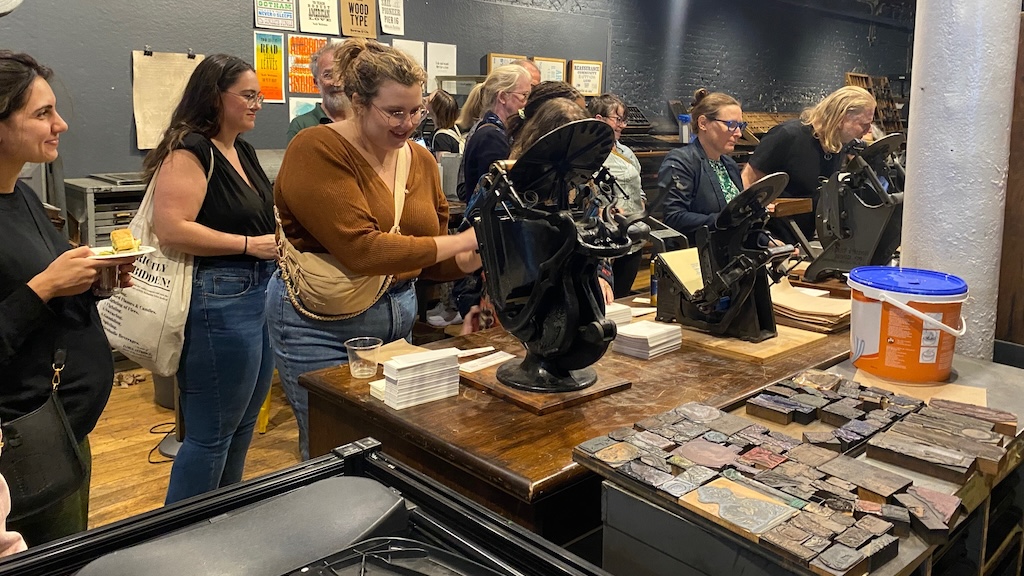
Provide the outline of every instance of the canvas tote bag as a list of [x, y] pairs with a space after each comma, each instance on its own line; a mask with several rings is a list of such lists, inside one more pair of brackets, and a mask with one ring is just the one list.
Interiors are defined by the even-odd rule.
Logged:
[[[161, 376], [171, 376], [177, 372], [183, 343], [193, 284], [193, 256], [168, 248], [161, 247], [152, 225], [154, 192], [159, 173], [159, 168], [149, 183], [139, 209], [129, 226], [133, 234], [145, 246], [155, 247], [155, 251], [136, 258], [131, 287], [97, 303], [103, 327], [111, 346], [142, 366]], [[206, 180], [208, 185], [214, 166], [214, 155], [211, 147], [210, 165]]]
[[[278, 258], [281, 275], [290, 301], [298, 312], [312, 319], [321, 320], [342, 320], [354, 317], [366, 311], [382, 297], [394, 280], [394, 276], [374, 275], [358, 275], [347, 269], [331, 254], [298, 251], [285, 236], [278, 215], [277, 222]], [[394, 191], [394, 204], [395, 218], [391, 233], [400, 233], [400, 224], [407, 192], [406, 185], [411, 163], [408, 143], [400, 151], [397, 161]]]

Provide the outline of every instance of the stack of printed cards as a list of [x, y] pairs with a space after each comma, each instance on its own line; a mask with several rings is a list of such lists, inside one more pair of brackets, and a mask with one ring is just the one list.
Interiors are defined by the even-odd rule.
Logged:
[[632, 320], [631, 308], [623, 304], [612, 302], [614, 303], [607, 304], [604, 315], [608, 319], [614, 322], [616, 326], [621, 327], [630, 324]]
[[681, 347], [682, 330], [680, 325], [654, 322], [645, 320], [619, 327], [617, 336], [614, 342], [613, 349], [617, 352], [643, 359], [650, 359], [672, 351], [677, 350]]
[[381, 387], [380, 381], [371, 384], [370, 395], [379, 399], [393, 409], [401, 409], [459, 394], [459, 367], [458, 358], [459, 350], [455, 348], [442, 349], [397, 356], [383, 363], [385, 378]]

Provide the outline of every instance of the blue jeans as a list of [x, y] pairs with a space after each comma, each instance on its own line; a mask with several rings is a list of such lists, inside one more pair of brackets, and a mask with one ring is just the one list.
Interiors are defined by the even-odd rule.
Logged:
[[298, 383], [299, 376], [305, 373], [341, 364], [347, 363], [347, 351], [344, 342], [352, 337], [371, 336], [380, 338], [385, 342], [410, 338], [417, 311], [417, 300], [413, 282], [387, 293], [367, 311], [351, 319], [335, 321], [321, 321], [310, 319], [296, 311], [288, 298], [285, 286], [279, 274], [275, 272], [267, 289], [266, 308], [271, 337], [281, 383], [297, 420], [301, 458], [309, 460], [308, 417], [308, 393]]
[[267, 284], [274, 269], [274, 261], [238, 262], [197, 257], [194, 269], [193, 289], [181, 360], [177, 375], [185, 432], [184, 440], [173, 463], [166, 500], [168, 504], [240, 481], [259, 410], [270, 388], [274, 367], [264, 305]]

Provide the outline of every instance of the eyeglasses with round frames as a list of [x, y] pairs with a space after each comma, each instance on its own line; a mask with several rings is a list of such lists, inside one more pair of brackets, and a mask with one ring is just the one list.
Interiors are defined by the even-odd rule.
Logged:
[[746, 129], [748, 125], [748, 122], [737, 121], [733, 120], [723, 120], [715, 118], [710, 118], [708, 119], [725, 124], [729, 131], [734, 131], [738, 129], [742, 131]]
[[516, 94], [521, 96], [525, 100], [524, 101], [528, 100], [532, 92], [531, 91], [521, 92], [509, 91], [508, 94]]
[[413, 125], [417, 125], [423, 119], [427, 112], [425, 108], [421, 106], [410, 113], [403, 111], [388, 112], [382, 109], [375, 104], [371, 103], [371, 106], [381, 113], [385, 118], [391, 128], [397, 128], [404, 125], [407, 118], [412, 120]]
[[225, 90], [224, 92], [230, 94], [243, 98], [247, 103], [250, 108], [262, 105], [265, 98], [262, 92], [238, 93]]
[[617, 116], [610, 116], [603, 116], [611, 121], [620, 126], [626, 126], [628, 122], [626, 118], [621, 117]]

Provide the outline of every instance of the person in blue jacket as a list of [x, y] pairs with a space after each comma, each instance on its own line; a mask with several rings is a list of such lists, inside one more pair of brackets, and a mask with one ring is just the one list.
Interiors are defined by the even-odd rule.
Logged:
[[686, 236], [692, 246], [695, 241], [695, 232], [703, 226], [712, 226], [721, 211], [743, 188], [740, 170], [736, 162], [729, 156], [746, 125], [743, 121], [741, 106], [735, 98], [723, 93], [710, 93], [702, 87], [695, 92], [691, 110], [691, 128], [696, 136], [689, 145], [670, 151], [659, 169], [658, 183], [664, 198], [664, 222]]

